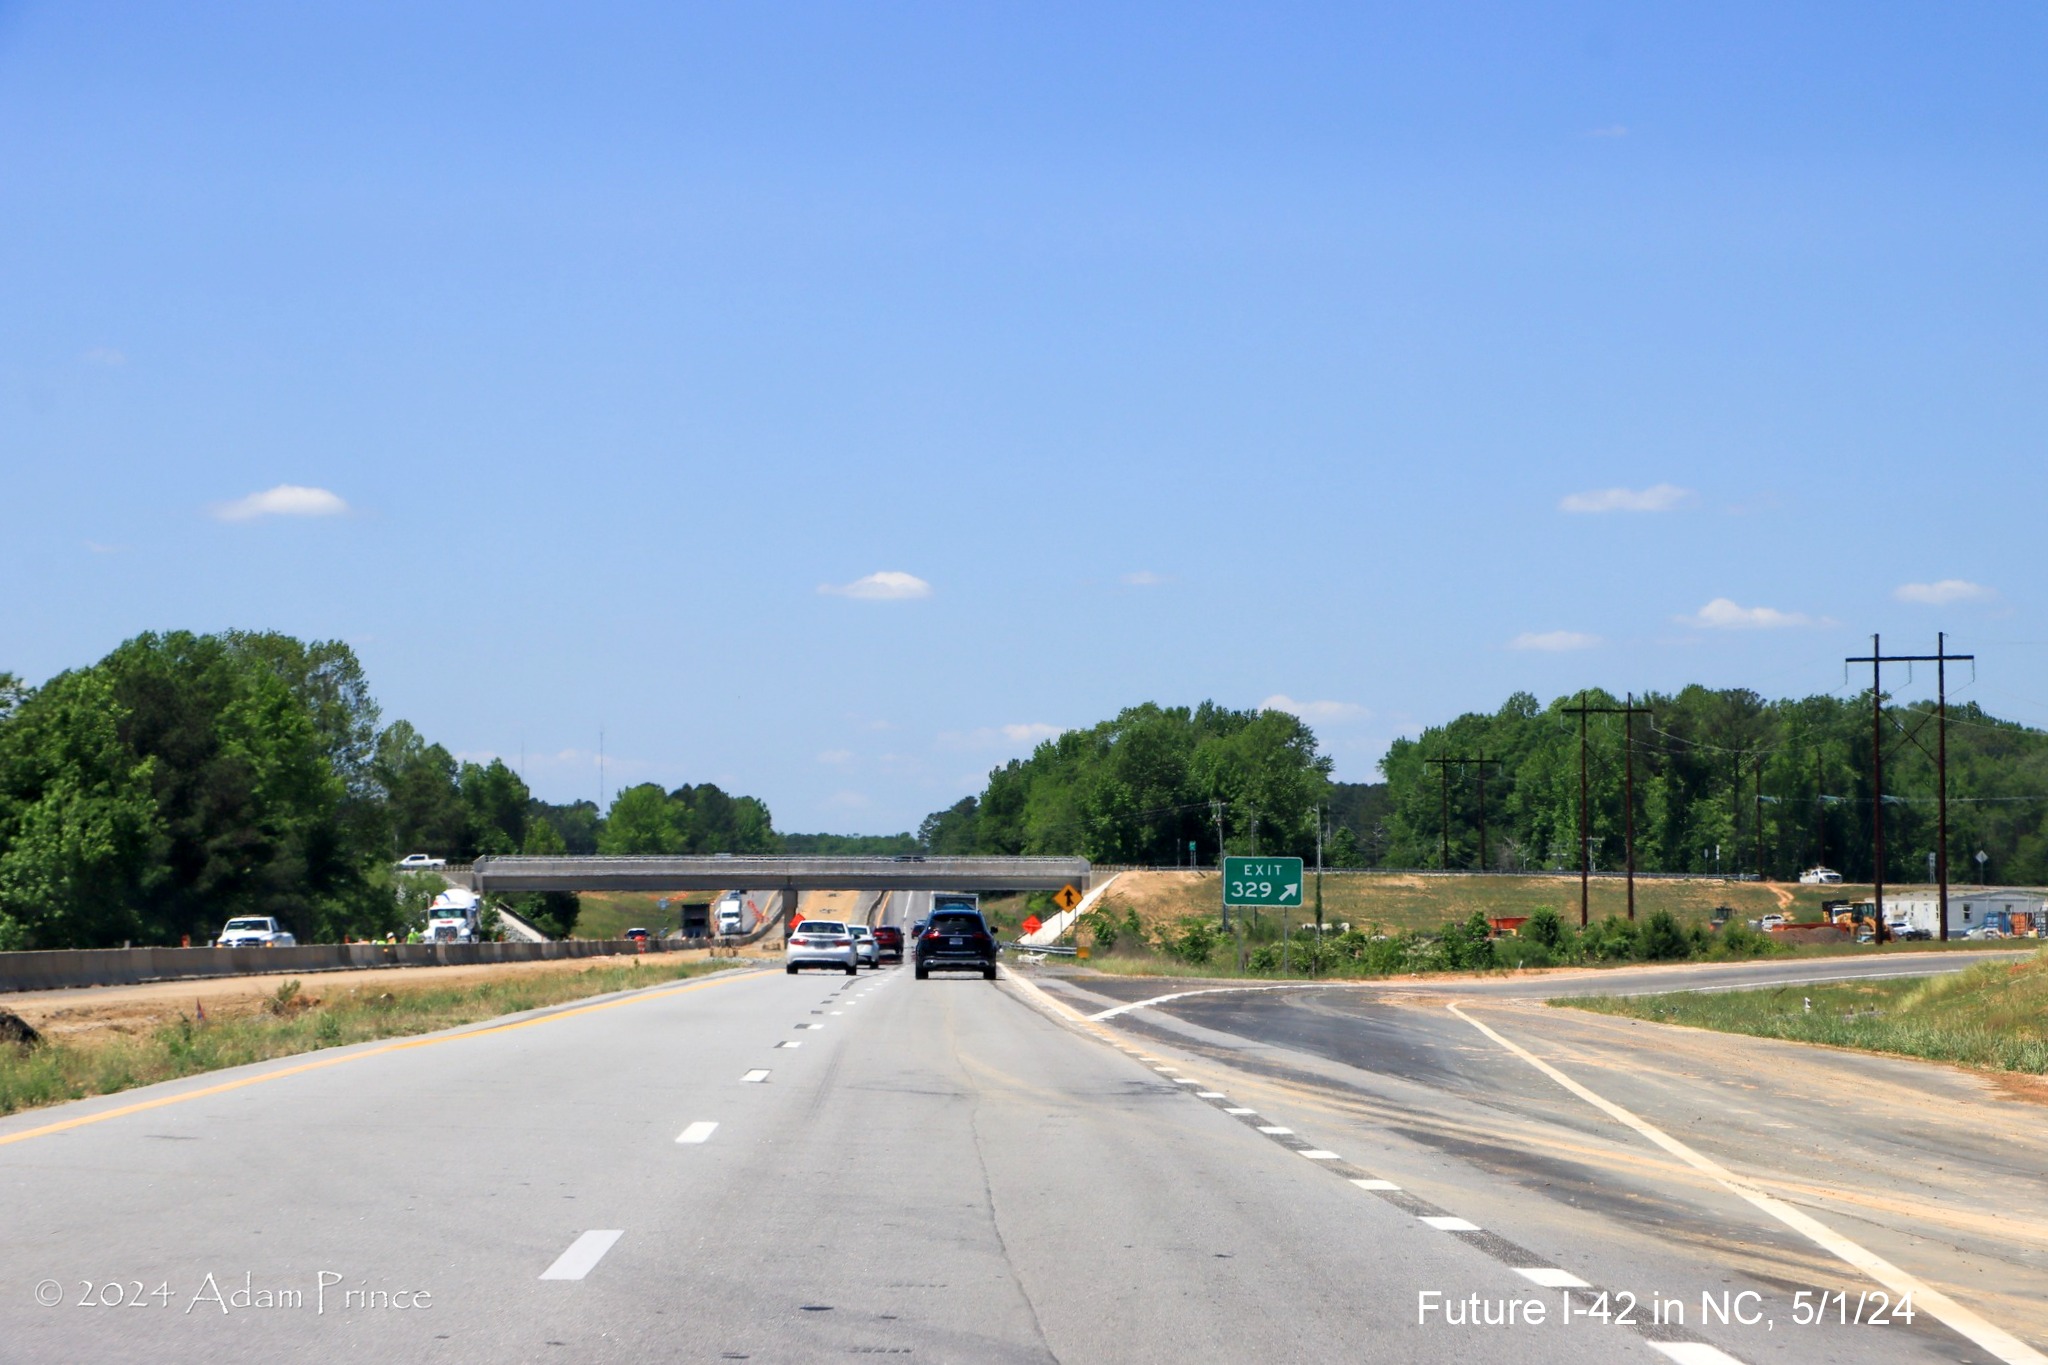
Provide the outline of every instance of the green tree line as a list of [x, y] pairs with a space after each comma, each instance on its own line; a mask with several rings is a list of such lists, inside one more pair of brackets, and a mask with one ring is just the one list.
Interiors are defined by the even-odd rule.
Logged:
[[[540, 801], [503, 761], [463, 762], [401, 719], [385, 726], [358, 659], [342, 641], [303, 642], [280, 633], [172, 633], [138, 635], [98, 662], [33, 687], [0, 673], [0, 950], [204, 942], [233, 915], [275, 915], [306, 943], [405, 930], [409, 913], [392, 863], [412, 851], [465, 862], [483, 853], [756, 852], [779, 848], [766, 805], [710, 786], [628, 787], [602, 815], [592, 801], [555, 805]], [[511, 906], [556, 934], [568, 933], [578, 912], [573, 894], [522, 897]]]
[[[1067, 731], [1038, 745], [1032, 754], [991, 772], [984, 790], [926, 818], [918, 833], [919, 843], [934, 854], [1077, 854], [1098, 862], [1171, 866], [1188, 862], [1191, 843], [1196, 864], [1214, 865], [1218, 851], [1313, 855], [1319, 810], [1327, 810], [1333, 795], [1330, 759], [1319, 753], [1312, 730], [1298, 718], [1285, 712], [1231, 710], [1207, 701], [1194, 708], [1139, 704], [1089, 729]], [[1352, 834], [1343, 830], [1325, 860], [1341, 866], [1358, 856]]]
[[[1924, 881], [1937, 840], [1935, 708], [1931, 702], [1886, 702], [1876, 737], [1870, 694], [1769, 701], [1750, 691], [1692, 686], [1672, 694], [1649, 693], [1632, 700], [1648, 714], [1585, 716], [1589, 844], [1595, 868], [1613, 870], [1625, 861], [1628, 769], [1632, 753], [1636, 864], [1646, 871], [1746, 873], [1787, 880], [1809, 865], [1828, 865], [1856, 882], [1873, 875], [1873, 748], [1883, 742], [1886, 879]], [[1485, 758], [1484, 813], [1488, 864], [1495, 869], [1577, 868], [1580, 807], [1580, 716], [1569, 707], [1620, 707], [1626, 699], [1595, 690], [1542, 703], [1518, 692], [1493, 714], [1469, 713], [1392, 745], [1382, 765], [1387, 782], [1387, 865], [1468, 868], [1478, 864], [1482, 792], [1476, 765], [1432, 765], [1432, 758]], [[2048, 882], [2048, 733], [1989, 716], [1973, 703], [1947, 710], [1950, 877], [1975, 881], [1981, 849], [1989, 880], [2023, 883]]]

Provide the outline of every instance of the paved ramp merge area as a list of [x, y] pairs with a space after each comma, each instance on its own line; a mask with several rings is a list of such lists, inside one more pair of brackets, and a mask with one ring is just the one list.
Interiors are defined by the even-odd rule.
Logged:
[[[892, 966], [855, 977], [739, 971], [414, 1039], [329, 1051], [9, 1117], [0, 1134], [0, 1360], [816, 1360], [875, 1355], [962, 1362], [2035, 1360], [2048, 1334], [2048, 1148], [2030, 1081], [1551, 1009], [1510, 981], [1263, 991], [1036, 970], [918, 982]], [[879, 905], [882, 923], [915, 918], [917, 902]], [[1684, 989], [1652, 971], [1643, 989]]]

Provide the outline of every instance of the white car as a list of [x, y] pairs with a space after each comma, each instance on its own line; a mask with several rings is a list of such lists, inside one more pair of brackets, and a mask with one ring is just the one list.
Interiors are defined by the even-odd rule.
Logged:
[[858, 960], [861, 964], [879, 970], [880, 957], [879, 945], [871, 929], [864, 925], [852, 925], [850, 931], [854, 938]]
[[274, 917], [238, 917], [227, 922], [216, 943], [220, 947], [287, 947], [296, 946], [295, 936], [283, 928]]
[[1822, 866], [1817, 866], [1800, 873], [1799, 882], [1805, 885], [1837, 885], [1843, 883], [1843, 877], [1838, 871]]
[[1759, 922], [1760, 929], [1766, 932], [1782, 927], [1787, 921], [1783, 914], [1765, 914]]
[[412, 853], [397, 861], [396, 868], [402, 871], [441, 870], [447, 866], [446, 859], [423, 853]]
[[794, 975], [803, 967], [826, 967], [841, 970], [848, 976], [857, 975], [860, 959], [850, 927], [842, 922], [806, 919], [797, 925], [788, 940], [785, 959], [786, 973]]

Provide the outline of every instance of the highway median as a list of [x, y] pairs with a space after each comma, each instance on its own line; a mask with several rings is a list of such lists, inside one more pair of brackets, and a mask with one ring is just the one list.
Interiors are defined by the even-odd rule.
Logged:
[[414, 1036], [608, 994], [710, 974], [741, 963], [730, 959], [679, 962], [635, 957], [564, 970], [505, 969], [466, 974], [461, 980], [419, 984], [356, 984], [353, 977], [290, 978], [265, 991], [212, 1002], [192, 1000], [187, 1008], [160, 1006], [88, 1027], [67, 1026], [67, 1011], [60, 1008], [28, 1021], [42, 1032], [40, 1042], [0, 1042], [0, 1115], [349, 1044]]

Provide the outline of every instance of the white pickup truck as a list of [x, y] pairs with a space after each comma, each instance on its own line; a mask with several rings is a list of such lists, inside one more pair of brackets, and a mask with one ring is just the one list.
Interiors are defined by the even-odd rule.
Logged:
[[406, 855], [396, 863], [397, 869], [403, 871], [439, 870], [447, 868], [446, 859], [423, 853], [415, 853]]
[[238, 917], [227, 922], [216, 943], [220, 947], [287, 947], [296, 946], [295, 936], [287, 930], [273, 917]]

